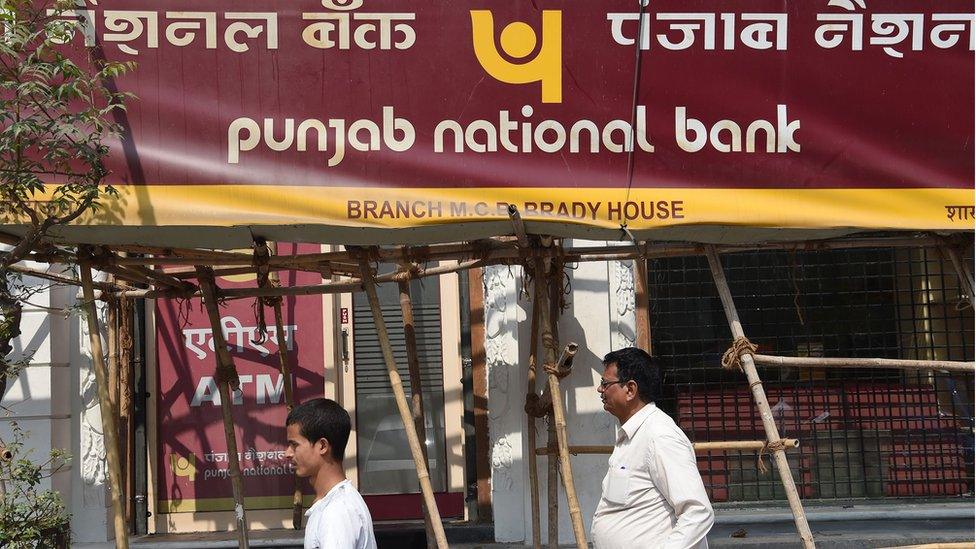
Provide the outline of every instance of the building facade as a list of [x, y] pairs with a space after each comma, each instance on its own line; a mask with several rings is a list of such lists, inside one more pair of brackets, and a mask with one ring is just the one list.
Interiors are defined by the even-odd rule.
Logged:
[[[492, 520], [498, 542], [532, 539], [524, 403], [529, 346], [530, 291], [521, 267], [494, 266], [476, 278], [455, 274], [411, 282], [425, 402], [428, 462], [442, 517]], [[973, 376], [933, 371], [759, 369], [781, 436], [801, 439], [800, 448], [787, 453], [802, 498], [824, 500], [915, 498], [921, 501], [971, 496], [973, 489]], [[907, 358], [973, 361], [973, 309], [949, 261], [936, 250], [887, 249], [741, 252], [724, 256], [725, 270], [747, 335], [766, 355]], [[572, 445], [611, 445], [617, 421], [603, 411], [596, 389], [605, 352], [636, 344], [638, 309], [646, 306], [652, 353], [663, 358], [665, 395], [660, 404], [694, 441], [759, 440], [765, 437], [743, 375], [721, 369], [720, 358], [732, 339], [705, 258], [693, 256], [648, 260], [646, 295], [638, 295], [633, 262], [618, 261], [569, 264], [564, 287], [566, 307], [558, 323], [560, 341], [580, 344], [573, 372], [561, 382]], [[75, 288], [53, 287], [37, 295], [26, 310], [19, 350], [32, 354], [31, 365], [8, 385], [0, 427], [15, 421], [29, 431], [38, 455], [54, 447], [69, 448], [74, 461], [50, 480], [71, 508], [75, 541], [103, 541], [111, 535], [100, 422], [83, 321], [66, 312], [78, 301]], [[316, 338], [295, 340], [304, 347], [300, 367], [317, 372], [322, 393], [349, 408], [355, 424], [347, 454], [347, 469], [378, 521], [416, 519], [420, 510], [417, 481], [387, 379], [368, 305], [359, 294], [315, 297], [316, 320], [294, 320], [295, 334], [317, 331]], [[164, 371], [180, 361], [160, 359], [207, 351], [185, 334], [194, 324], [167, 325], [162, 302], [145, 308], [145, 353], [133, 353], [136, 371], [126, 391], [146, 413], [129, 415], [135, 423], [128, 461], [130, 521], [135, 531], [161, 533], [228, 530], [233, 518], [217, 499], [206, 501], [204, 471], [221, 469], [206, 456], [219, 453], [222, 439], [214, 439], [175, 458], [167, 432], [179, 399], [193, 399], [205, 373], [189, 367], [190, 389], [173, 389]], [[714, 452], [698, 455], [708, 494], [718, 506], [746, 502], [774, 505], [785, 498], [775, 471], [759, 472], [756, 453]], [[249, 434], [284, 412], [271, 353], [250, 354], [244, 343], [236, 356], [271, 368], [253, 373], [235, 411], [245, 453]], [[581, 455], [571, 458], [586, 529], [599, 498], [607, 456]], [[282, 475], [274, 496], [247, 502], [253, 528], [290, 528], [290, 475]], [[405, 365], [399, 296], [394, 285], [380, 286], [380, 297], [398, 362]], [[564, 498], [560, 495], [560, 539], [573, 538]], [[541, 504], [545, 525], [545, 457], [539, 457]], [[206, 406], [186, 409], [203, 422]], [[270, 439], [254, 449], [261, 452], [275, 450]], [[534, 420], [543, 443], [546, 420]], [[190, 482], [200, 493], [188, 507]]]

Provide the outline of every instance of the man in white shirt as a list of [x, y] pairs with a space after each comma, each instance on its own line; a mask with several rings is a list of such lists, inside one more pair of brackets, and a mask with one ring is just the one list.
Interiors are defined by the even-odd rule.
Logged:
[[614, 450], [609, 460], [609, 470], [603, 481], [603, 493], [593, 518], [591, 535], [595, 549], [634, 549], [641, 548], [688, 549], [707, 549], [706, 535], [714, 523], [714, 514], [699, 473], [693, 448], [689, 440], [668, 415], [654, 405], [660, 394], [660, 377], [656, 360], [641, 349], [627, 348], [606, 354], [603, 362], [605, 370], [598, 389], [605, 409], [619, 420], [620, 425]]
[[310, 478], [317, 499], [305, 514], [307, 518], [304, 541], [304, 549], [377, 549], [370, 513], [362, 497], [345, 476], [342, 462], [351, 427], [350, 415], [332, 399], [318, 398], [303, 403], [292, 410], [286, 419], [287, 439], [286, 458], [294, 464], [297, 476]]

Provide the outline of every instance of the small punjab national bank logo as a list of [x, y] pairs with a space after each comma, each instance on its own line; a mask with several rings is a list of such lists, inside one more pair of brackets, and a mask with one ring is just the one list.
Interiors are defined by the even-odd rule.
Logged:
[[170, 454], [169, 456], [171, 469], [176, 477], [187, 477], [189, 482], [194, 482], [196, 474], [195, 460], [195, 456], [191, 454], [187, 458], [178, 454]]
[[541, 98], [543, 103], [562, 103], [561, 74], [561, 10], [543, 10], [542, 15], [541, 41], [537, 37], [536, 31], [525, 22], [512, 22], [503, 29], [498, 41], [504, 56], [498, 50], [495, 40], [493, 16], [490, 10], [471, 10], [473, 48], [479, 62], [489, 75], [503, 83], [516, 84], [541, 83]]

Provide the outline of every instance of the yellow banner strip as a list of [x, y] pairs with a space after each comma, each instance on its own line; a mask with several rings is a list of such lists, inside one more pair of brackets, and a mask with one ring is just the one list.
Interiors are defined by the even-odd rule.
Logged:
[[506, 205], [513, 202], [528, 221], [546, 220], [616, 229], [623, 223], [636, 230], [679, 225], [728, 225], [793, 228], [859, 228], [937, 230], [973, 229], [974, 192], [970, 189], [915, 188], [907, 189], [713, 189], [637, 188], [630, 190], [615, 188], [432, 188], [320, 187], [264, 185], [216, 185], [180, 186], [153, 185], [141, 187], [121, 187], [119, 200], [105, 203], [100, 212], [80, 224], [145, 226], [326, 225], [349, 227], [400, 228], [507, 219]]

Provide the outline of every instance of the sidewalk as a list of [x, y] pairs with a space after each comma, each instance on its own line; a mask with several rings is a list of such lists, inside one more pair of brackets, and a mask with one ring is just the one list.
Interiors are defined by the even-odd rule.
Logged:
[[[961, 502], [921, 504], [913, 503], [881, 504], [864, 502], [851, 505], [808, 505], [806, 511], [818, 548], [829, 549], [854, 549], [902, 546], [930, 543], [972, 541], [974, 537], [974, 503], [970, 500]], [[716, 523], [708, 537], [710, 549], [789, 549], [802, 547], [796, 535], [792, 516], [787, 507], [769, 508], [717, 508]], [[158, 535], [131, 538], [132, 549], [220, 549], [238, 547], [233, 533], [211, 533], [206, 534]], [[490, 525], [447, 524], [445, 529], [452, 549], [507, 549], [524, 547], [523, 543], [492, 543], [493, 529]], [[376, 531], [379, 549], [426, 548], [422, 522], [405, 524], [377, 524]], [[294, 530], [252, 532], [250, 538], [252, 548], [302, 548], [302, 533]], [[74, 544], [81, 549], [114, 548], [114, 544]]]

